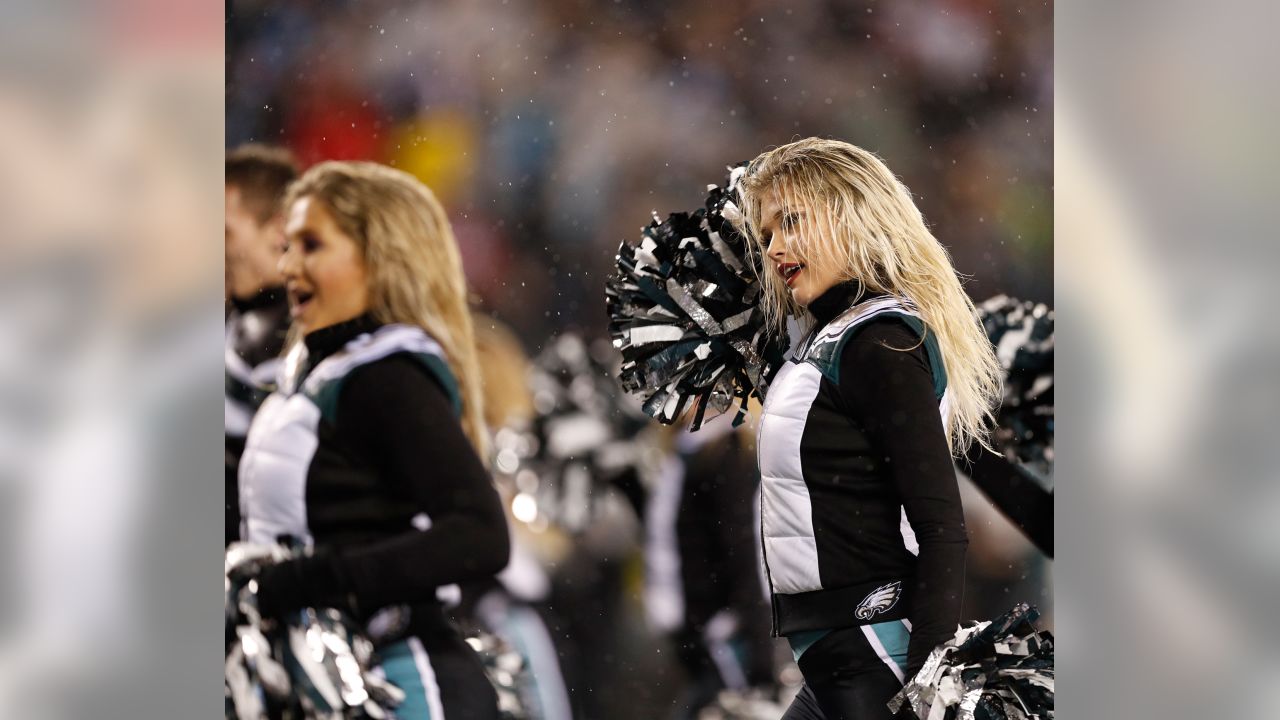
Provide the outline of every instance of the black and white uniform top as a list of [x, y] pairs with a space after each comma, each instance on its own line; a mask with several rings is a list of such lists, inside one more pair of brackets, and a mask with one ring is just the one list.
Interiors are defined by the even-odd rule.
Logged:
[[949, 399], [939, 346], [908, 299], [868, 293], [856, 302], [859, 286], [853, 281], [832, 288], [808, 307], [817, 322], [773, 380], [764, 405], [758, 436], [763, 557], [772, 599], [774, 633], [780, 636], [902, 619], [911, 631], [910, 664], [916, 670], [933, 647], [951, 636], [959, 620], [967, 539], [956, 477], [944, 429]]
[[[382, 325], [367, 315], [310, 333], [288, 353], [281, 368], [277, 390], [265, 400], [252, 423], [240, 467], [241, 538], [251, 543], [273, 543], [285, 535], [334, 554], [344, 587], [335, 589], [361, 618], [370, 619], [380, 608], [412, 606], [415, 623], [425, 615], [438, 625], [443, 619], [440, 588], [492, 576], [506, 564], [509, 546], [501, 502], [485, 468], [459, 424], [461, 403], [456, 382], [439, 344], [420, 327], [398, 324]], [[430, 607], [420, 614], [419, 603]]]
[[289, 326], [289, 309], [283, 288], [275, 287], [266, 289], [245, 300], [233, 299], [225, 321], [224, 371], [225, 483], [225, 538], [227, 545], [238, 539], [239, 518], [238, 509], [238, 466], [253, 415], [274, 386]]

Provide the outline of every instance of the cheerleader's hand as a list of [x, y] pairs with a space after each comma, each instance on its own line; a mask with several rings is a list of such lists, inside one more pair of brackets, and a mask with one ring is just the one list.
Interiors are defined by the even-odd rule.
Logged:
[[279, 562], [289, 557], [290, 553], [282, 546], [239, 542], [231, 544], [227, 549], [224, 558], [224, 574], [229, 585], [242, 585], [259, 574], [263, 567]]
[[247, 623], [254, 623], [259, 614], [256, 608], [256, 596], [249, 584], [260, 575], [263, 568], [289, 557], [289, 552], [281, 546], [244, 543], [233, 543], [227, 550], [224, 557], [224, 609], [228, 648], [235, 638], [235, 627]]
[[339, 558], [335, 553], [322, 549], [305, 556], [296, 557], [262, 567], [257, 577], [258, 591], [257, 595], [258, 609], [263, 617], [279, 618], [288, 613], [308, 607], [330, 607], [354, 610], [350, 585], [342, 568]]

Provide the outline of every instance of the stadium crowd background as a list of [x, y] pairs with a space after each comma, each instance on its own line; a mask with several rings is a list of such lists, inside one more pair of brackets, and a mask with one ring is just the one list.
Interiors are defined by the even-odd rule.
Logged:
[[[809, 1], [715, 3], [492, 0], [334, 2], [239, 0], [229, 5], [227, 28], [226, 145], [255, 141], [286, 145], [305, 165], [327, 159], [376, 160], [410, 171], [436, 190], [450, 212], [478, 306], [513, 327], [532, 354], [559, 330], [574, 329], [596, 338], [605, 334], [603, 287], [620, 240], [635, 236], [652, 215], [699, 207], [707, 184], [722, 182], [726, 165], [752, 157], [764, 148], [811, 135], [842, 138], [878, 152], [911, 189], [936, 235], [949, 249], [975, 301], [1000, 293], [1053, 303], [1053, 19], [1051, 3], [1026, 4], [1005, 0], [930, 0], [912, 3]], [[965, 617], [992, 617], [1020, 600], [1038, 604], [1053, 627], [1049, 565], [964, 482], [971, 539]], [[638, 636], [619, 659], [601, 659], [601, 673], [614, 673], [616, 701], [665, 694], [653, 689], [666, 671]], [[623, 602], [639, 602], [634, 583]]]
[[725, 166], [797, 137], [834, 136], [874, 149], [903, 178], [979, 300], [999, 292], [1044, 302], [1052, 298], [1052, 14], [1050, 4], [1030, 5], [1004, 0], [933, 0], [918, 3], [810, 2], [681, 3], [562, 0], [326, 2], [242, 0], [232, 3], [227, 42], [227, 144], [264, 140], [289, 146], [305, 164], [325, 159], [374, 159], [411, 171], [439, 193], [452, 214], [474, 289], [488, 309], [514, 326], [528, 344], [538, 345], [556, 329], [574, 325], [593, 335], [603, 332], [602, 285], [619, 241], [636, 235], [651, 216], [700, 206], [706, 184], [723, 181]]

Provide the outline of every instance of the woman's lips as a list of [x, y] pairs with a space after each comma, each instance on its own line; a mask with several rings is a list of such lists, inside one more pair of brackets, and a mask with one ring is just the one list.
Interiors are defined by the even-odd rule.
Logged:
[[804, 265], [800, 264], [785, 263], [778, 266], [778, 270], [788, 287], [793, 287], [796, 280], [800, 274], [804, 269]]
[[290, 307], [290, 314], [292, 318], [298, 318], [305, 310], [314, 296], [310, 293], [297, 291], [289, 291], [288, 296]]

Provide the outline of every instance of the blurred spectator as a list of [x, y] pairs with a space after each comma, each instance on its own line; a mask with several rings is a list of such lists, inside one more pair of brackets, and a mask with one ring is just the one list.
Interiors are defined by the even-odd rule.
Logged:
[[422, 6], [403, 0], [370, 3], [238, 0], [230, 5], [228, 33], [227, 145], [253, 140], [285, 143], [306, 163], [328, 158], [370, 158], [402, 167], [423, 179], [444, 198], [463, 239], [479, 246], [464, 253], [471, 282], [487, 310], [513, 325], [534, 351], [554, 330], [570, 327], [601, 335], [600, 289], [618, 242], [635, 234], [651, 215], [696, 207], [706, 184], [722, 180], [725, 166], [800, 135], [836, 136], [873, 148], [900, 172], [979, 300], [1001, 291], [1038, 301], [1052, 296], [1052, 8], [1030, 8], [1008, 0], [936, 0], [909, 4], [752, 1], [734, 4], [535, 2], [473, 3], [447, 0]]

